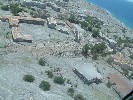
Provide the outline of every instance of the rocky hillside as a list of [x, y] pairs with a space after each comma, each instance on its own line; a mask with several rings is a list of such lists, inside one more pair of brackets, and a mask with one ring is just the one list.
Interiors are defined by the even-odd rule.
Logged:
[[[128, 92], [124, 90], [128, 90], [129, 91], [132, 87], [133, 83], [132, 79], [133, 79], [132, 63], [133, 57], [133, 36], [132, 38], [133, 31], [125, 26], [110, 14], [106, 11], [84, 0], [62, 0], [0, 0], [0, 100], [69, 100], [121, 100]], [[121, 75], [117, 79], [124, 83], [125, 89], [121, 88], [115, 78], [110, 76], [110, 75]]]

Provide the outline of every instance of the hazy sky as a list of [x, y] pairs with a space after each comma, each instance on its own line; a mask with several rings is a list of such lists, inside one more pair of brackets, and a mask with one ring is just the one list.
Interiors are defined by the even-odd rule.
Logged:
[[133, 0], [129, 0], [127, 1], [133, 2]]

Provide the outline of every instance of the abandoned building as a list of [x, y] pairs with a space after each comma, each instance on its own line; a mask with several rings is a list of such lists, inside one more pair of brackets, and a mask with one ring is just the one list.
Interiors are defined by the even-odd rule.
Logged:
[[48, 18], [47, 19], [47, 24], [49, 28], [54, 29], [55, 29], [57, 24], [56, 20], [52, 17]]
[[23, 35], [21, 32], [20, 28], [18, 27], [12, 27], [12, 33], [13, 41], [16, 42], [27, 42], [31, 43], [32, 41], [32, 36], [30, 35]]
[[19, 27], [19, 23], [26, 23], [31, 24], [44, 25], [44, 24], [46, 20], [39, 18], [26, 17], [14, 16], [0, 16], [0, 20], [3, 21], [8, 21], [9, 25], [10, 29], [11, 27], [13, 41], [16, 42], [30, 42], [31, 44], [32, 40], [32, 36], [30, 35], [26, 35], [22, 34], [22, 33]]
[[[102, 75], [96, 71], [96, 70], [92, 64], [91, 63], [89, 64], [84, 64], [76, 66], [73, 70], [73, 71], [84, 83], [85, 84], [89, 85], [88, 86], [94, 83], [97, 84], [103, 83], [102, 82], [101, 78], [102, 80]], [[92, 74], [92, 72], [94, 73], [96, 74]]]
[[69, 34], [69, 32], [68, 28], [67, 28], [64, 26], [57, 26], [56, 29], [57, 30], [62, 33]]
[[117, 42], [114, 40], [109, 38], [104, 34], [100, 32], [100, 34], [99, 34], [102, 39], [107, 42], [108, 42], [108, 43], [110, 47], [110, 48], [114, 49], [116, 46]]
[[127, 80], [126, 81], [124, 77], [123, 79], [123, 76], [119, 73], [113, 73], [109, 75], [108, 78], [109, 82], [111, 83], [112, 87], [117, 93], [121, 98], [125, 97], [126, 95], [132, 91], [133, 87], [131, 84], [129, 84]]

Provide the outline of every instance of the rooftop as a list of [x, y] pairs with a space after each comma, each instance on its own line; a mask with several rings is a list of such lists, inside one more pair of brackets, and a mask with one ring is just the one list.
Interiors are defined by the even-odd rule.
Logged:
[[121, 95], [125, 96], [126, 95], [132, 91], [133, 87], [133, 86], [126, 81], [122, 76], [121, 74], [117, 73], [114, 73], [110, 74], [108, 78], [110, 79], [108, 80], [112, 83], [110, 84], [115, 84], [116, 88], [115, 88], [119, 93], [120, 91]]
[[94, 64], [90, 63], [83, 63], [85, 64], [81, 64], [74, 67], [89, 80], [93, 79], [94, 78], [102, 79], [102, 75], [101, 74], [97, 72], [96, 67], [95, 69]]

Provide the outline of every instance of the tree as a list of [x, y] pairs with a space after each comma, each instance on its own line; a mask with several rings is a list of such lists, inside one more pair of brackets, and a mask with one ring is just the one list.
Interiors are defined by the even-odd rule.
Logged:
[[68, 88], [67, 90], [67, 94], [72, 97], [73, 97], [74, 93], [74, 89], [72, 88]]
[[40, 64], [38, 65], [45, 66], [46, 64], [46, 63], [45, 59], [41, 58], [40, 58], [38, 63]]
[[63, 77], [60, 76], [56, 77], [58, 76], [54, 77], [54, 82], [61, 85], [64, 84], [65, 80]]
[[47, 74], [49, 78], [53, 78], [53, 74], [52, 71], [46, 71]]
[[12, 14], [16, 16], [18, 16], [18, 13], [23, 11], [24, 9], [19, 7], [19, 4], [10, 4], [10, 9]]
[[7, 5], [3, 5], [1, 8], [2, 10], [9, 11], [9, 6]]
[[34, 81], [35, 79], [35, 77], [31, 75], [25, 75], [23, 78], [24, 81], [26, 82], [30, 82], [30, 83]]
[[45, 91], [49, 91], [51, 86], [49, 83], [50, 82], [44, 81], [42, 81], [39, 86], [39, 88], [40, 88]]
[[71, 14], [68, 20], [72, 23], [80, 24], [79, 23], [79, 22], [75, 16], [74, 14]]
[[87, 44], [85, 44], [82, 49], [82, 53], [86, 58], [88, 54], [88, 50], [91, 49], [91, 45]]

